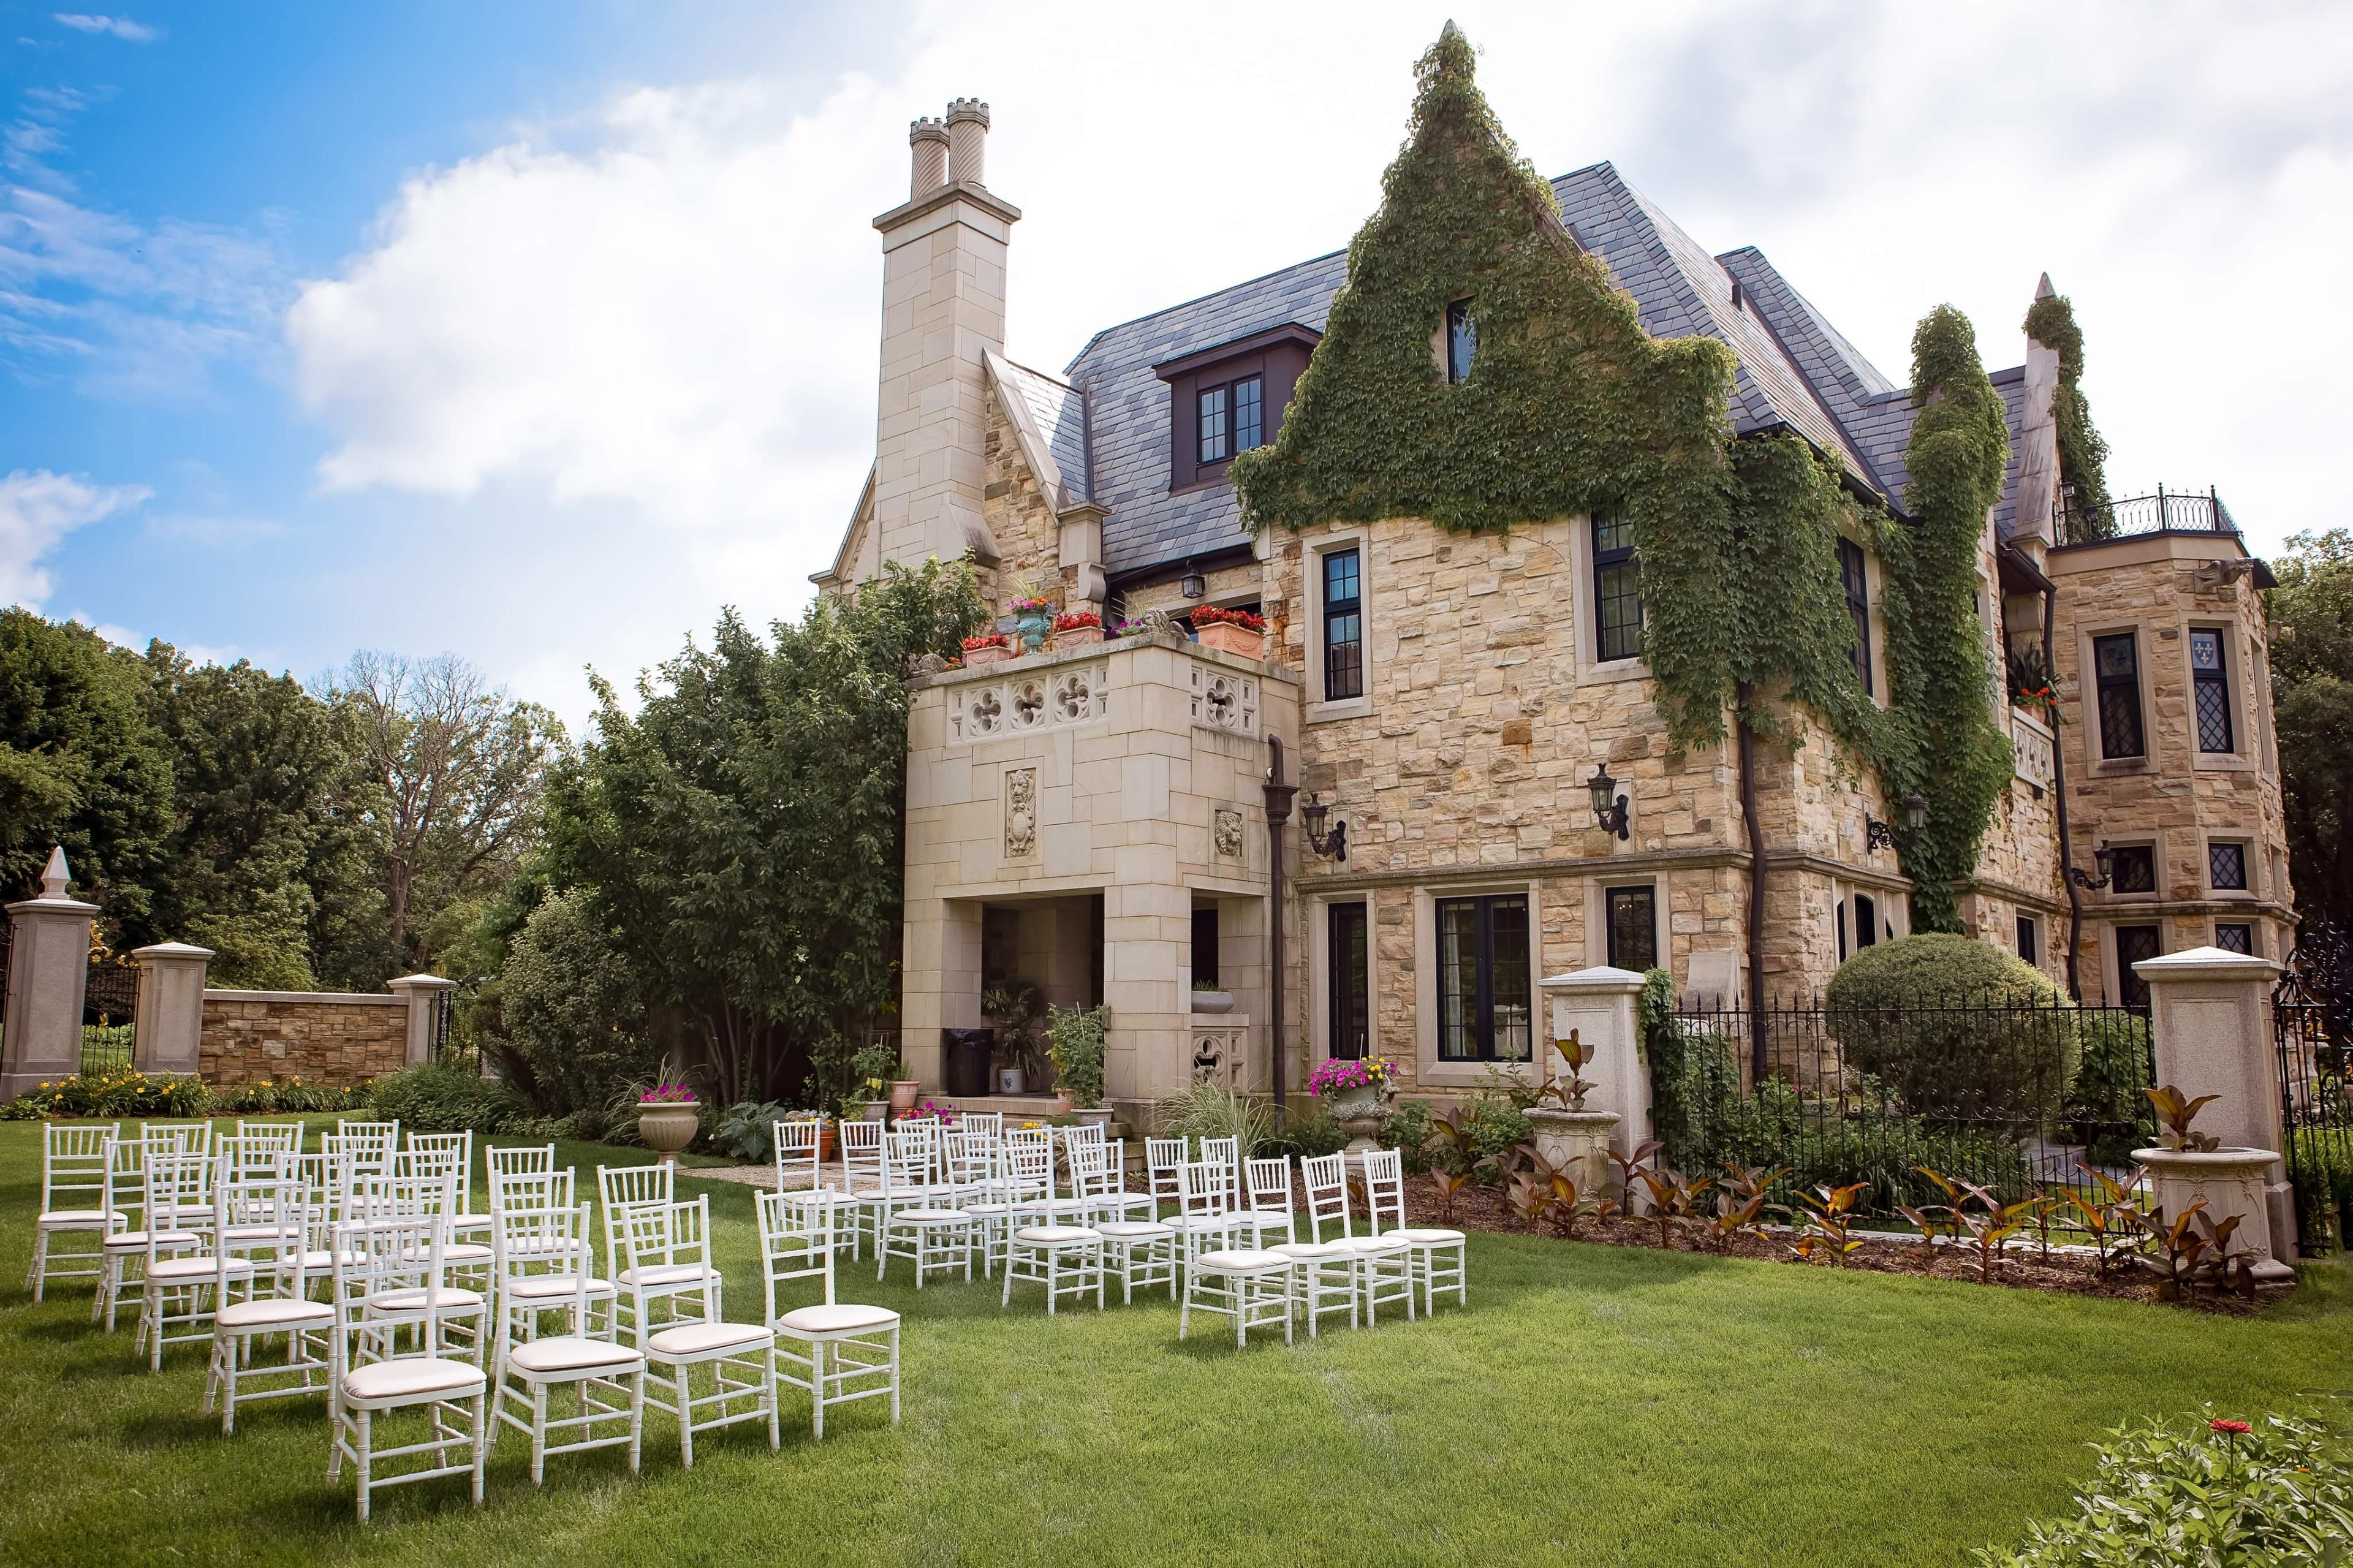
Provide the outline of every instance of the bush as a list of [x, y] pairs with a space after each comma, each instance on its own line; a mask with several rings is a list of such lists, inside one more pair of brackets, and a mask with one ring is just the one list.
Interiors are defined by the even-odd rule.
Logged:
[[1305, 1108], [1293, 1111], [1288, 1118], [1284, 1134], [1268, 1140], [1261, 1148], [1261, 1157], [1314, 1158], [1341, 1152], [1349, 1138], [1322, 1102], [1311, 1100]]
[[1238, 1093], [1219, 1084], [1194, 1083], [1158, 1103], [1157, 1116], [1167, 1135], [1203, 1139], [1233, 1137], [1237, 1139], [1240, 1157], [1247, 1159], [1255, 1155], [1272, 1135], [1271, 1110], [1265, 1101]]
[[755, 1163], [766, 1163], [774, 1158], [774, 1123], [793, 1114], [783, 1102], [745, 1100], [730, 1107], [719, 1119], [710, 1135], [712, 1143], [721, 1152]]
[[125, 1067], [73, 1075], [26, 1092], [6, 1107], [7, 1120], [39, 1120], [50, 1118], [192, 1118], [206, 1115], [213, 1107], [213, 1095], [202, 1079], [195, 1076], [148, 1075]]
[[1070, 1091], [1074, 1105], [1082, 1109], [1101, 1106], [1104, 1081], [1105, 1010], [1101, 1005], [1089, 1010], [1050, 1005], [1046, 1033], [1050, 1058], [1054, 1068], [1057, 1087]]
[[2135, 1015], [2101, 1010], [2077, 1016], [2080, 1063], [2063, 1114], [2066, 1141], [2085, 1146], [2090, 1163], [2117, 1167], [2128, 1163], [2132, 1149], [2154, 1142], [2157, 1130], [2153, 1110], [2142, 1091], [2151, 1084], [2151, 1043], [2148, 1021]]
[[2062, 1107], [2076, 1065], [2077, 1041], [2073, 1016], [2049, 978], [2016, 958], [1968, 937], [1934, 932], [1908, 937], [1866, 948], [1840, 966], [1828, 988], [1829, 1028], [1848, 1067], [1880, 1079], [1914, 1112], [1944, 1122], [2003, 1125], [2023, 1134], [2043, 1125]]
[[[1383, 1147], [1399, 1151], [1404, 1170], [1409, 1174], [1424, 1174], [1430, 1167], [1429, 1143], [1433, 1131], [1429, 1101], [1416, 1100], [1398, 1102], [1385, 1116], [1377, 1138]], [[1345, 1146], [1346, 1136], [1341, 1132], [1341, 1146]]]
[[214, 1110], [250, 1115], [336, 1112], [358, 1109], [369, 1103], [367, 1086], [348, 1089], [304, 1084], [298, 1079], [279, 1082], [269, 1080], [213, 1090], [212, 1101]]
[[483, 1079], [469, 1068], [443, 1063], [426, 1063], [380, 1077], [367, 1087], [367, 1108], [383, 1119], [397, 1120], [406, 1128], [431, 1132], [473, 1131], [485, 1134], [508, 1132], [533, 1120], [530, 1108], [506, 1086]]
[[512, 947], [501, 979], [502, 1012], [509, 1045], [528, 1069], [548, 1110], [558, 1114], [606, 1108], [618, 1090], [654, 1071], [661, 1055], [642, 1031], [645, 1014], [640, 978], [595, 914], [587, 894], [576, 891], [554, 894], [533, 910]]
[[2110, 1442], [2098, 1446], [2097, 1476], [2077, 1497], [2075, 1517], [2031, 1525], [2029, 1543], [2019, 1552], [1979, 1549], [1976, 1560], [1986, 1568], [2070, 1568], [2078, 1564], [2112, 1564], [2121, 1568], [2196, 1568], [2223, 1563], [2256, 1568], [2346, 1561], [2353, 1543], [2353, 1476], [2341, 1438], [2316, 1422], [2295, 1416], [2270, 1415], [2242, 1433], [2218, 1431], [2210, 1410], [2179, 1432], [2156, 1423], [2112, 1431]]

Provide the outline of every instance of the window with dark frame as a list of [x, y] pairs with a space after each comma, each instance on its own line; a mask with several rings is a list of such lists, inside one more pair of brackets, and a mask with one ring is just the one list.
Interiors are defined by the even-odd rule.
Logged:
[[2145, 753], [2138, 683], [2136, 634], [2125, 633], [2094, 638], [2094, 658], [2096, 674], [2096, 700], [2104, 760], [2144, 757]]
[[2030, 916], [2021, 915], [2016, 918], [2015, 924], [2017, 953], [2021, 960], [2031, 966], [2038, 966], [2040, 960], [2039, 932], [2035, 920]]
[[2121, 894], [2156, 893], [2157, 889], [2154, 848], [2149, 845], [2115, 847], [2112, 852], [2113, 891]]
[[1369, 1052], [1368, 1003], [1369, 978], [1367, 905], [1362, 901], [1327, 905], [1329, 1056], [1338, 1059], [1363, 1059]]
[[1199, 388], [1197, 393], [1197, 466], [1212, 465], [1263, 445], [1263, 378], [1254, 375], [1217, 385]]
[[1841, 582], [1849, 616], [1855, 630], [1850, 652], [1853, 667], [1865, 693], [1873, 692], [1866, 559], [1860, 545], [1841, 537], [1837, 546]]
[[2217, 890], [2248, 890], [2245, 846], [2242, 843], [2215, 841], [2208, 844], [2209, 886]]
[[2115, 933], [2119, 972], [2117, 994], [2122, 1005], [2128, 1007], [2146, 1009], [2150, 1003], [2147, 983], [2135, 972], [2134, 964], [2160, 956], [2160, 929], [2153, 925], [2117, 927]]
[[2206, 753], [2230, 753], [2235, 750], [2222, 634], [2215, 629], [2192, 629], [2189, 634], [2199, 750]]
[[2238, 922], [2218, 922], [2215, 927], [2215, 945], [2224, 951], [2253, 956], [2253, 931], [2251, 923]]
[[1233, 450], [1238, 453], [1253, 449], [1261, 445], [1261, 380], [1257, 377], [1250, 377], [1232, 383], [1234, 422]]
[[1364, 694], [1360, 559], [1359, 552], [1354, 548], [1329, 552], [1323, 556], [1323, 608], [1324, 673], [1324, 697], [1326, 701], [1358, 697]]
[[1228, 387], [1220, 386], [1200, 389], [1197, 398], [1198, 436], [1197, 459], [1201, 465], [1219, 461], [1229, 457], [1228, 422]]
[[1656, 889], [1647, 885], [1609, 888], [1605, 890], [1606, 907], [1607, 962], [1611, 967], [1642, 973], [1657, 966], [1656, 918]]
[[1835, 918], [1838, 959], [1840, 963], [1845, 962], [1849, 955], [1848, 912], [1845, 900], [1840, 899], [1836, 902]]
[[1528, 943], [1529, 907], [1525, 894], [1441, 899], [1435, 903], [1438, 925], [1439, 1057], [1449, 1061], [1525, 1061], [1531, 1058], [1533, 1015]]
[[1855, 931], [1855, 943], [1858, 949], [1874, 946], [1879, 940], [1878, 917], [1875, 900], [1867, 895], [1858, 894], [1852, 898]]
[[1597, 663], [1641, 657], [1643, 616], [1638, 561], [1635, 556], [1632, 524], [1621, 520], [1596, 516], [1592, 521]]
[[1446, 317], [1447, 366], [1448, 380], [1451, 384], [1461, 384], [1471, 373], [1477, 348], [1476, 330], [1471, 315], [1471, 301], [1466, 299], [1454, 301], [1448, 306]]

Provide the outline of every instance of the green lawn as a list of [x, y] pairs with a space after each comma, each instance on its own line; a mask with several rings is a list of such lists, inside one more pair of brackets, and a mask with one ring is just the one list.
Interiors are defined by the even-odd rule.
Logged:
[[[1972, 1544], [2015, 1539], [2028, 1515], [2062, 1509], [2100, 1430], [2127, 1417], [2217, 1405], [2250, 1415], [2300, 1389], [2353, 1383], [2353, 1282], [2336, 1266], [2313, 1268], [2293, 1300], [2254, 1321], [1977, 1287], [1507, 1237], [1473, 1237], [1470, 1310], [1239, 1352], [1212, 1328], [1181, 1345], [1169, 1302], [1045, 1319], [1035, 1297], [1001, 1314], [994, 1287], [875, 1288], [871, 1274], [849, 1276], [845, 1296], [904, 1311], [905, 1423], [891, 1431], [876, 1401], [839, 1411], [822, 1447], [810, 1442], [804, 1405], [787, 1404], [781, 1455], [753, 1427], [699, 1439], [697, 1468], [681, 1472], [668, 1418], [649, 1417], [644, 1477], [632, 1482], [614, 1452], [554, 1459], [544, 1492], [530, 1487], [523, 1443], [501, 1443], [479, 1514], [456, 1481], [380, 1493], [372, 1526], [353, 1524], [350, 1485], [329, 1486], [322, 1406], [293, 1400], [243, 1411], [233, 1440], [200, 1414], [201, 1353], [183, 1350], [158, 1378], [86, 1321], [88, 1293], [71, 1286], [36, 1308], [20, 1288], [37, 1192], [37, 1126], [0, 1124], [0, 1560], [37, 1563], [283, 1563], [728, 1564], [756, 1562], [1559, 1563], [1674, 1565], [1966, 1563]], [[712, 1194], [733, 1318], [759, 1312], [749, 1189], [687, 1182]], [[563, 1151], [584, 1171], [645, 1154], [579, 1145]]]

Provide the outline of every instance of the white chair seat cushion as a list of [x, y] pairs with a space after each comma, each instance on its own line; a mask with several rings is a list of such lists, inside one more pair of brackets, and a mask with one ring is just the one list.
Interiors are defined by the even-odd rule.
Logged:
[[898, 1312], [877, 1306], [846, 1303], [805, 1306], [784, 1314], [776, 1326], [780, 1331], [808, 1335], [836, 1334], [895, 1325], [901, 1320]]
[[1282, 1252], [1271, 1249], [1243, 1248], [1213, 1249], [1196, 1259], [1196, 1267], [1206, 1271], [1219, 1272], [1249, 1272], [1265, 1269], [1288, 1268], [1293, 1260]]
[[[142, 1229], [112, 1233], [104, 1241], [105, 1249], [116, 1251], [144, 1251], [148, 1244], [148, 1233]], [[180, 1230], [167, 1230], [157, 1236], [155, 1245], [159, 1247], [182, 1247], [197, 1246], [202, 1239], [196, 1233]]]
[[961, 1211], [971, 1217], [994, 1217], [1011, 1213], [1011, 1205], [999, 1202], [992, 1202], [964, 1204]]
[[451, 1215], [448, 1227], [455, 1233], [469, 1234], [490, 1231], [495, 1226], [495, 1216], [488, 1214], [464, 1214]]
[[487, 1245], [475, 1243], [453, 1242], [445, 1244], [443, 1254], [445, 1266], [453, 1267], [473, 1266], [491, 1262], [494, 1255], [492, 1247]]
[[325, 1304], [295, 1299], [281, 1298], [239, 1302], [222, 1307], [215, 1315], [216, 1325], [226, 1331], [259, 1331], [281, 1329], [308, 1324], [331, 1324], [333, 1320], [333, 1310]]
[[375, 1363], [352, 1370], [343, 1380], [343, 1394], [348, 1401], [369, 1404], [429, 1397], [467, 1397], [484, 1391], [488, 1383], [483, 1370], [463, 1362], [437, 1358], [412, 1357]]
[[718, 1271], [703, 1264], [654, 1266], [645, 1269], [623, 1269], [617, 1278], [621, 1285], [651, 1287], [697, 1284], [706, 1280], [716, 1281], [720, 1277]]
[[1356, 1256], [1355, 1249], [1335, 1240], [1323, 1243], [1291, 1243], [1278, 1244], [1269, 1249], [1298, 1261], [1320, 1261], [1345, 1259]]
[[548, 1336], [513, 1346], [506, 1354], [507, 1365], [526, 1373], [548, 1374], [570, 1372], [607, 1371], [623, 1372], [641, 1369], [645, 1357], [636, 1349], [611, 1342], [579, 1336]]
[[1419, 1246], [1444, 1245], [1465, 1241], [1465, 1235], [1461, 1230], [1440, 1227], [1410, 1227], [1400, 1232], [1411, 1244]]
[[964, 1212], [956, 1209], [924, 1206], [896, 1210], [891, 1215], [892, 1224], [909, 1224], [928, 1225], [959, 1222], [968, 1217]]
[[1233, 1222], [1230, 1215], [1176, 1215], [1163, 1222], [1179, 1233], [1200, 1234], [1217, 1234], [1231, 1229]]
[[1093, 1229], [1076, 1226], [1049, 1225], [1019, 1227], [1015, 1233], [1016, 1239], [1027, 1243], [1048, 1245], [1075, 1244], [1100, 1239], [1100, 1233]]
[[39, 1226], [53, 1228], [103, 1226], [114, 1221], [127, 1221], [127, 1215], [121, 1211], [109, 1211], [98, 1209], [67, 1208], [42, 1212], [37, 1217]]
[[774, 1342], [774, 1331], [759, 1325], [722, 1321], [687, 1324], [663, 1330], [652, 1335], [646, 1343], [650, 1355], [659, 1358], [705, 1356], [765, 1348]]
[[1169, 1225], [1149, 1221], [1109, 1221], [1094, 1227], [1098, 1234], [1108, 1239], [1132, 1240], [1173, 1237], [1176, 1233]]
[[225, 1234], [227, 1243], [231, 1246], [243, 1245], [292, 1238], [294, 1226], [271, 1224], [251, 1224], [228, 1226]]
[[1234, 1216], [1237, 1220], [1269, 1226], [1286, 1225], [1293, 1222], [1293, 1212], [1268, 1208], [1251, 1208], [1239, 1213]]
[[[385, 1312], [423, 1311], [428, 1306], [425, 1288], [407, 1288], [375, 1293], [365, 1298], [364, 1304], [369, 1310]], [[479, 1310], [482, 1303], [481, 1295], [470, 1289], [444, 1287], [437, 1292], [436, 1305], [443, 1311]]]
[[1393, 1231], [1377, 1236], [1357, 1236], [1345, 1238], [1345, 1245], [1360, 1254], [1375, 1255], [1390, 1253], [1409, 1249], [1412, 1244], [1402, 1232]]
[[[182, 1282], [213, 1277], [218, 1270], [218, 1260], [213, 1257], [159, 1258], [148, 1271], [148, 1279], [161, 1282]], [[253, 1265], [244, 1258], [228, 1259], [227, 1271], [233, 1277], [242, 1278], [251, 1276]]]
[[[502, 1288], [508, 1299], [522, 1300], [558, 1300], [582, 1293], [577, 1276], [551, 1274], [513, 1279], [504, 1281]], [[592, 1279], [586, 1283], [586, 1293], [592, 1298], [610, 1296], [617, 1292], [612, 1282]]]

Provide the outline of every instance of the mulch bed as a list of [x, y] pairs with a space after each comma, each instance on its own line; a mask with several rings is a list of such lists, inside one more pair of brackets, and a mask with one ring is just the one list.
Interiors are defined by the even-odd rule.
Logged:
[[[2093, 1258], [2056, 1249], [2046, 1257], [2031, 1233], [2011, 1242], [1996, 1268], [1993, 1285], [2157, 1304], [2157, 1281], [2143, 1269], [2120, 1262], [2103, 1279]], [[1925, 1258], [1917, 1244], [1871, 1239], [1846, 1258], [1848, 1269], [1981, 1283], [1974, 1248], [1944, 1244]], [[1422, 1181], [1408, 1181], [1408, 1223], [1524, 1236], [1529, 1234], [1498, 1190], [1474, 1184], [1461, 1189], [1450, 1222]], [[1674, 1222], [1670, 1250], [1831, 1269], [1830, 1262], [1808, 1263], [1791, 1254], [1788, 1231], [1741, 1237], [1721, 1254], [1698, 1220]], [[1577, 1221], [1571, 1239], [1594, 1244], [1657, 1249], [1659, 1226], [1648, 1218], [1599, 1220], [1588, 1217]], [[2251, 1315], [2281, 1292], [2266, 1290], [2254, 1301], [2200, 1289], [2184, 1297], [2181, 1305], [2233, 1316]], [[1548, 1222], [1539, 1235], [1554, 1238], [1557, 1232]]]

